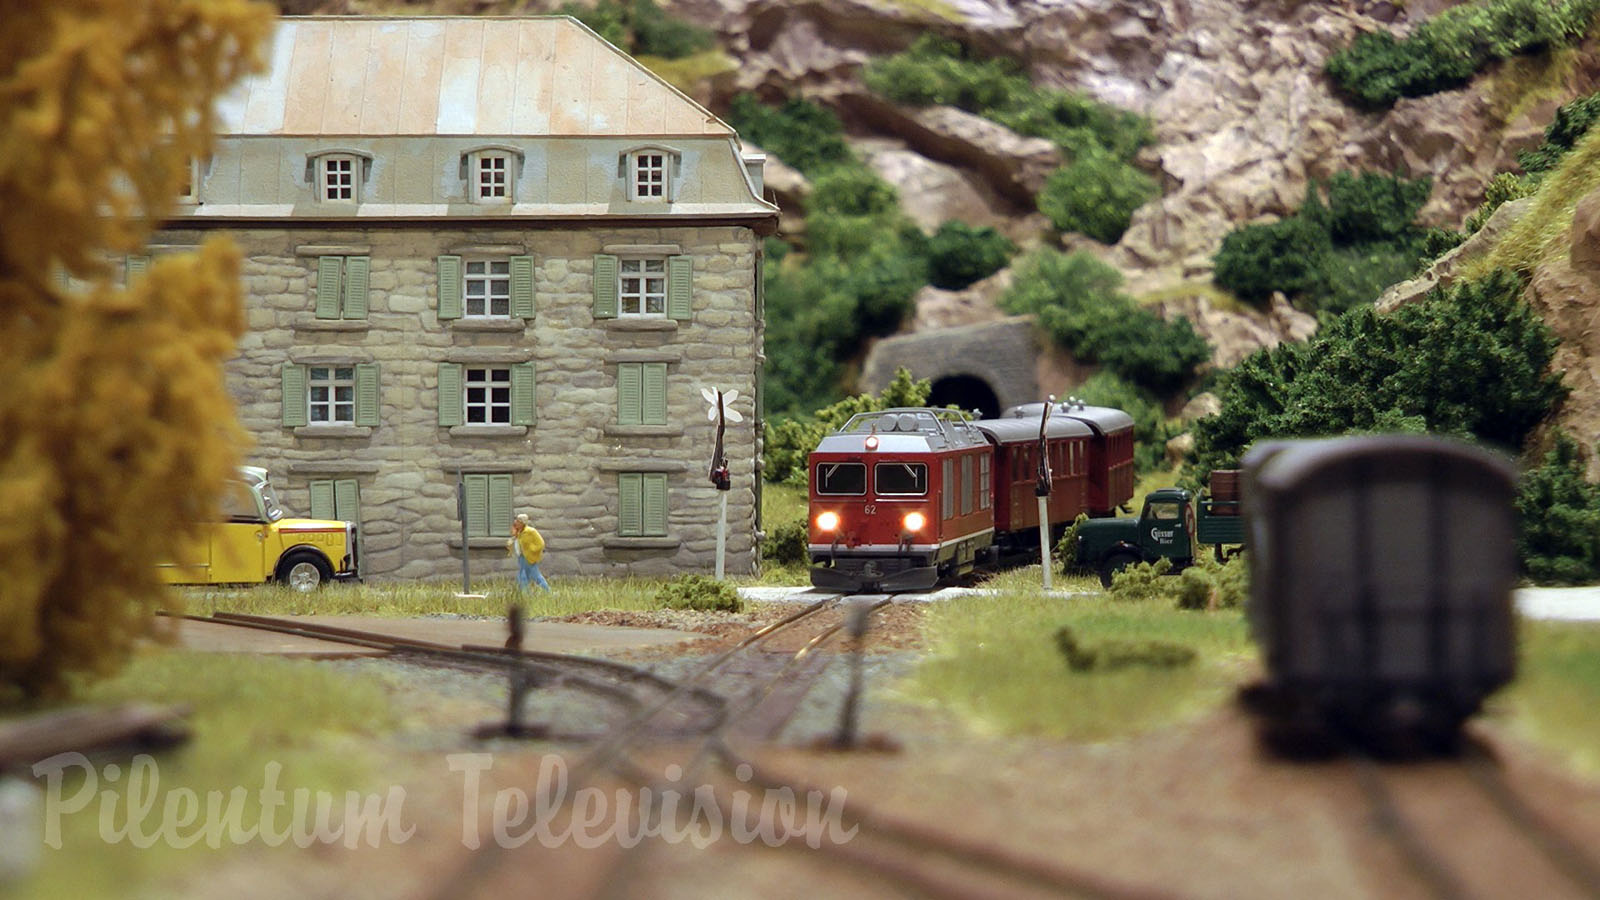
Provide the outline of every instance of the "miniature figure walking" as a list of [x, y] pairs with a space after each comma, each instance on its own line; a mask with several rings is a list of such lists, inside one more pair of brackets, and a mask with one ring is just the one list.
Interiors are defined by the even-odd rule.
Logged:
[[546, 591], [550, 591], [550, 586], [540, 570], [539, 564], [542, 559], [545, 544], [541, 534], [531, 525], [528, 514], [518, 514], [513, 522], [512, 537], [507, 543], [507, 550], [517, 559], [519, 567], [518, 577], [519, 589], [524, 592], [529, 589], [530, 581]]

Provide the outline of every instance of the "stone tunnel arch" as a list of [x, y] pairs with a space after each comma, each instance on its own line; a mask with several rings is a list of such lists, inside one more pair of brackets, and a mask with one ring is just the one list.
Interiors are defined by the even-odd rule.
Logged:
[[914, 378], [931, 380], [933, 391], [930, 402], [936, 404], [955, 403], [968, 410], [975, 408], [991, 415], [1006, 407], [1040, 400], [1039, 381], [1035, 366], [1042, 352], [1030, 317], [1014, 317], [991, 322], [923, 331], [889, 337], [875, 343], [865, 359], [859, 385], [862, 390], [879, 392], [893, 379], [897, 367], [906, 367]]
[[976, 411], [979, 418], [997, 418], [1001, 408], [996, 392], [983, 378], [968, 374], [955, 374], [941, 377], [932, 382], [929, 401], [930, 406], [954, 405], [968, 412]]

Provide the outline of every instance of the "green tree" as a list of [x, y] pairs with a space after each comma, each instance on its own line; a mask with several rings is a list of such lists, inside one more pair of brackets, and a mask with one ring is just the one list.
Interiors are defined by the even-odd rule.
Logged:
[[1154, 180], [1144, 173], [1096, 147], [1083, 148], [1072, 162], [1050, 174], [1037, 198], [1038, 207], [1060, 231], [1082, 233], [1102, 243], [1115, 244], [1127, 229], [1133, 211], [1161, 194]]
[[1039, 326], [1061, 347], [1083, 362], [1099, 362], [1125, 380], [1160, 395], [1178, 388], [1211, 353], [1186, 318], [1167, 323], [1120, 292], [1121, 273], [1086, 253], [1063, 254], [1048, 249], [1029, 256], [1017, 265], [1014, 284], [998, 301], [1002, 309], [1013, 314], [1033, 314]]
[[928, 242], [927, 251], [929, 281], [936, 287], [947, 290], [960, 290], [1002, 269], [1009, 261], [1016, 248], [1010, 240], [991, 227], [973, 227], [959, 221], [945, 221]]
[[220, 369], [243, 326], [237, 253], [224, 241], [210, 241], [198, 256], [158, 260], [142, 278], [123, 288], [107, 259], [141, 251], [152, 228], [169, 210], [193, 157], [205, 155], [214, 130], [214, 101], [231, 82], [257, 65], [255, 50], [271, 27], [271, 8], [237, 0], [79, 0], [68, 5], [7, 4], [0, 36], [0, 385], [0, 573], [0, 693], [57, 693], [73, 674], [103, 674], [116, 668], [151, 629], [156, 610], [177, 604], [158, 578], [157, 562], [176, 559], [211, 515], [233, 468], [240, 436]]
[[1558, 374], [1548, 372], [1557, 341], [1536, 314], [1519, 297], [1524, 283], [1514, 274], [1497, 272], [1482, 280], [1459, 284], [1384, 316], [1369, 307], [1354, 310], [1326, 324], [1310, 341], [1259, 351], [1220, 378], [1218, 389], [1223, 411], [1196, 423], [1196, 469], [1232, 468], [1251, 443], [1268, 438], [1328, 436], [1354, 432], [1424, 431], [1473, 437], [1514, 451], [1566, 391]]
[[1515, 503], [1518, 521], [1517, 554], [1523, 571], [1536, 582], [1574, 584], [1600, 581], [1600, 487], [1587, 482], [1577, 445], [1567, 433], [1557, 431], [1553, 445], [1540, 466], [1526, 471], [1521, 478]]

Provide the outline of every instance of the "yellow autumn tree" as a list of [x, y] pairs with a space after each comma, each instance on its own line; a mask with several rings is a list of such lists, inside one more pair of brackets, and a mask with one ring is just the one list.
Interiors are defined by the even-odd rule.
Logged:
[[171, 603], [155, 565], [175, 556], [213, 507], [234, 465], [241, 437], [221, 371], [243, 326], [237, 253], [228, 242], [210, 241], [198, 254], [161, 259], [126, 286], [114, 261], [143, 247], [178, 195], [192, 159], [205, 156], [214, 131], [214, 100], [237, 78], [253, 69], [272, 22], [270, 7], [239, 0], [0, 0], [0, 296], [0, 697], [59, 693], [74, 673], [103, 674], [117, 667], [155, 623], [155, 612]]

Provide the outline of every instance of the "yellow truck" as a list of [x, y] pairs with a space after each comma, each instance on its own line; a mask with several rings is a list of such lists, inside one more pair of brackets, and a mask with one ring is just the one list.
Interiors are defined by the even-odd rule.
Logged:
[[263, 583], [273, 579], [297, 590], [312, 591], [332, 580], [353, 580], [359, 577], [355, 524], [346, 521], [290, 518], [281, 506], [265, 469], [245, 465], [239, 469], [239, 477], [225, 489], [219, 520], [205, 528], [205, 535], [178, 561], [159, 565], [164, 579], [171, 584]]

